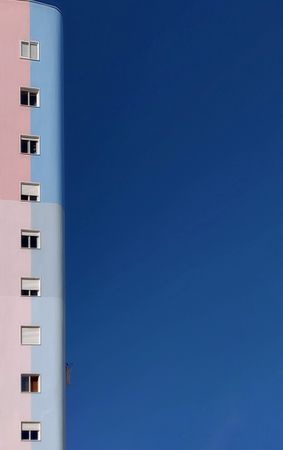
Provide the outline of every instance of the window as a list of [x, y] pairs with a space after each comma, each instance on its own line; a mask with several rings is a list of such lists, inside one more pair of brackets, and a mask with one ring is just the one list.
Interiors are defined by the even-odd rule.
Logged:
[[40, 436], [41, 426], [39, 422], [22, 422], [21, 425], [21, 439], [27, 441], [38, 441], [40, 440]]
[[37, 202], [40, 201], [40, 186], [39, 184], [31, 183], [21, 183], [21, 200], [24, 201], [33, 201]]
[[39, 393], [40, 391], [40, 376], [36, 374], [22, 374], [21, 377], [21, 392], [28, 393]]
[[26, 136], [22, 135], [20, 139], [20, 149], [21, 153], [25, 154], [38, 155], [40, 152], [40, 141], [38, 136]]
[[39, 106], [39, 89], [27, 88], [21, 88], [20, 91], [20, 103], [21, 105], [37, 107]]
[[35, 60], [39, 60], [39, 43], [35, 41], [21, 41], [21, 58]]
[[36, 278], [22, 278], [21, 281], [21, 295], [24, 296], [40, 296], [40, 279]]
[[21, 233], [21, 246], [22, 248], [26, 248], [33, 249], [31, 248], [38, 249], [40, 248], [40, 232], [38, 231], [30, 231], [22, 230]]
[[21, 329], [21, 344], [24, 345], [40, 345], [41, 341], [40, 331], [40, 327], [30, 326], [22, 326]]

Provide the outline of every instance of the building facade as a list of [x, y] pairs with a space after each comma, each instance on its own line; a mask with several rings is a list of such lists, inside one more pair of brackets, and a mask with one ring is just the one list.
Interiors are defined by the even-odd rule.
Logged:
[[1, 54], [0, 81], [1, 100], [0, 105], [0, 449], [7, 450], [29, 449], [64, 450], [64, 322], [62, 166], [63, 152], [62, 111], [62, 32], [61, 13], [55, 8], [38, 2], [15, 0], [0, 0], [0, 50]]

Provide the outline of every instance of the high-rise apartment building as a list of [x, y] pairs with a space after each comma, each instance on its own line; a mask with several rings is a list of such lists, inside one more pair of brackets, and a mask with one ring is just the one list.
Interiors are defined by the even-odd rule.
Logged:
[[63, 249], [62, 163], [63, 144], [62, 133], [62, 28], [60, 11], [50, 5], [24, 0], [0, 0], [0, 227], [0, 450], [64, 450], [64, 336]]

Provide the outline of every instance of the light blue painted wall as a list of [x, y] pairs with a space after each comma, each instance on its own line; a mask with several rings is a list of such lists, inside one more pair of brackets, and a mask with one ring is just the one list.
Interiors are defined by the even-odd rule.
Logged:
[[52, 297], [44, 297], [34, 303], [32, 314], [32, 324], [41, 326], [41, 345], [32, 348], [32, 369], [33, 373], [40, 373], [41, 379], [41, 394], [33, 394], [32, 401], [32, 421], [41, 422], [42, 430], [41, 442], [36, 442], [32, 444], [33, 450], [37, 449], [44, 450], [64, 450], [64, 411], [63, 406], [64, 402], [63, 381], [64, 372], [62, 347], [60, 344], [63, 338], [63, 325], [60, 299]]
[[42, 382], [42, 389], [41, 393], [32, 397], [32, 420], [42, 422], [42, 442], [32, 444], [35, 449], [48, 450], [64, 450], [64, 315], [63, 292], [63, 259], [62, 220], [63, 214], [61, 205], [41, 203], [32, 205], [32, 229], [40, 230], [41, 236], [41, 248], [37, 250], [32, 250], [32, 274], [41, 278], [42, 286], [41, 297], [33, 300], [32, 305], [32, 324], [41, 326], [41, 345], [32, 349], [32, 369], [34, 373], [40, 373]]
[[34, 276], [38, 276], [42, 278], [42, 293], [47, 297], [63, 297], [63, 234], [62, 229], [63, 223], [63, 210], [61, 206], [57, 204], [46, 204], [40, 203], [31, 203], [31, 218], [32, 228], [40, 231], [41, 248], [37, 250], [31, 250], [32, 254], [32, 271]]
[[32, 420], [42, 422], [42, 441], [31, 444], [34, 450], [63, 450], [65, 446], [64, 437], [64, 390], [65, 386], [64, 367], [65, 363], [64, 346], [64, 309], [63, 276], [63, 221], [62, 198], [62, 157], [63, 153], [62, 128], [62, 74], [61, 70], [62, 60], [62, 32], [61, 15], [56, 9], [43, 4], [30, 2], [30, 18], [31, 24], [30, 39], [40, 41], [40, 61], [31, 62], [31, 86], [40, 88], [40, 107], [31, 109], [31, 133], [41, 137], [41, 156], [31, 158], [31, 180], [41, 184], [41, 203], [31, 204], [31, 220], [32, 228], [41, 231], [41, 249], [32, 251], [32, 275], [41, 278], [42, 288], [42, 297], [32, 300], [32, 324], [41, 326], [41, 345], [32, 348], [32, 369], [34, 373], [41, 373], [41, 394], [32, 394]]
[[33, 276], [39, 276], [42, 280], [42, 292], [45, 297], [63, 297], [63, 222], [63, 217], [62, 208], [59, 204], [43, 203], [31, 203], [31, 221], [33, 229], [40, 231], [41, 248], [37, 250], [32, 250], [32, 268]]
[[32, 181], [41, 183], [42, 189], [41, 198], [43, 202], [62, 203], [62, 158], [63, 150], [62, 105], [62, 24], [61, 15], [57, 9], [44, 5], [36, 3], [30, 3], [30, 33], [31, 39], [40, 42], [40, 61], [31, 61], [31, 87], [40, 88], [40, 107], [31, 109], [31, 133], [35, 135], [40, 135], [41, 139], [41, 157], [32, 157], [31, 168], [31, 175]]

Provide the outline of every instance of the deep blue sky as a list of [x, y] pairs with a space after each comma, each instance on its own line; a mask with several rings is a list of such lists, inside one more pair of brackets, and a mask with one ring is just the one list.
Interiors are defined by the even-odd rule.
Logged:
[[72, 365], [72, 383], [67, 391], [68, 450], [277, 450], [283, 446], [283, 155], [282, 147], [283, 100], [283, 4], [281, 0], [170, 0], [118, 0], [88, 1], [61, 0], [65, 29], [66, 206], [67, 356]]

